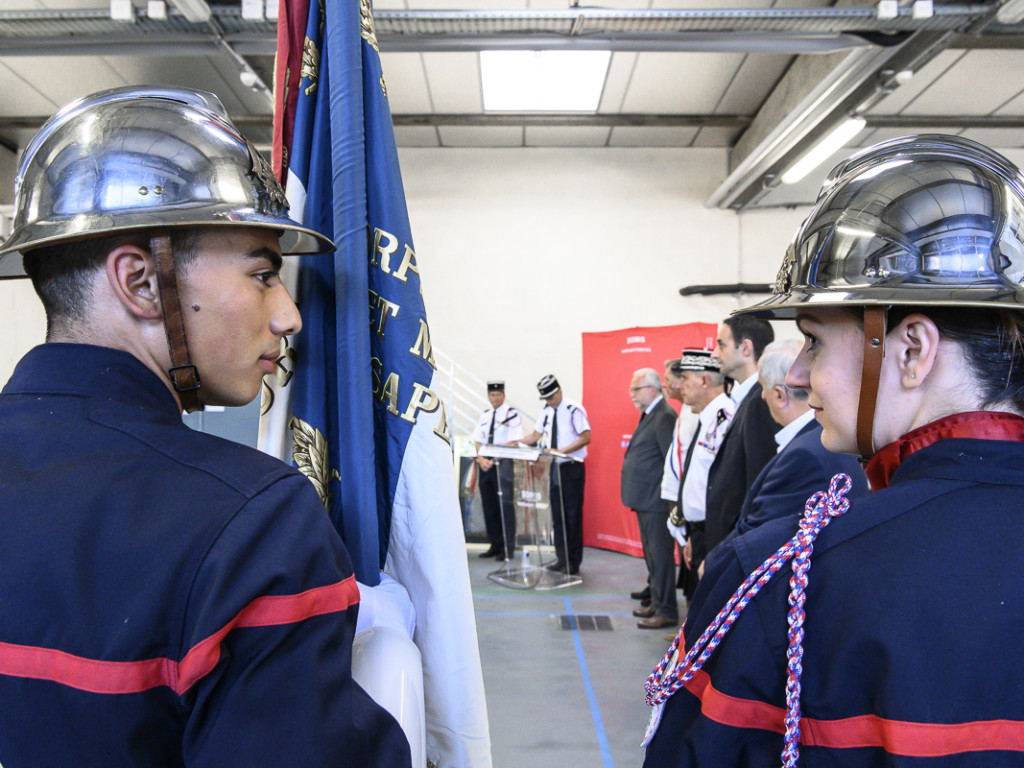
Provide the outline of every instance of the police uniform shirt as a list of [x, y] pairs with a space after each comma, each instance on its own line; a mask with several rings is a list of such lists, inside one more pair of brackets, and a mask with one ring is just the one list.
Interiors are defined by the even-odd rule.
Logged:
[[722, 443], [735, 411], [736, 406], [729, 396], [722, 393], [709, 403], [700, 413], [698, 426], [699, 434], [683, 484], [683, 514], [689, 522], [700, 522], [705, 520], [706, 508], [707, 482], [711, 466]]
[[[547, 447], [553, 450], [558, 450], [573, 443], [585, 432], [591, 429], [586, 412], [581, 405], [563, 398], [556, 410], [549, 405], [545, 406], [539, 417], [537, 431], [543, 433]], [[557, 418], [558, 430], [558, 447], [552, 445], [551, 441], [553, 422], [553, 418]], [[586, 446], [567, 454], [583, 460], [587, 456]]]
[[[488, 444], [503, 445], [511, 441], [519, 441], [523, 436], [522, 418], [516, 408], [506, 402], [496, 408], [489, 408], [482, 413], [473, 434], [473, 439], [480, 444]], [[492, 417], [494, 425], [493, 439], [491, 437], [491, 431]]]
[[688, 406], [684, 406], [681, 410], [673, 434], [673, 440], [665, 459], [661, 489], [661, 498], [669, 501], [675, 504], [679, 495], [680, 476], [688, 447], [699, 422], [698, 416], [691, 411]]

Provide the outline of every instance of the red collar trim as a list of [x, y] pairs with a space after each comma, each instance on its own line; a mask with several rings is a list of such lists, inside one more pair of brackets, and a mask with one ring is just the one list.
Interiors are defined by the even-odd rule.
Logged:
[[977, 411], [951, 415], [935, 421], [909, 432], [880, 450], [872, 457], [864, 469], [873, 491], [887, 487], [896, 469], [910, 455], [943, 439], [954, 438], [1017, 441], [1024, 442], [1024, 418], [1013, 414], [988, 411]]

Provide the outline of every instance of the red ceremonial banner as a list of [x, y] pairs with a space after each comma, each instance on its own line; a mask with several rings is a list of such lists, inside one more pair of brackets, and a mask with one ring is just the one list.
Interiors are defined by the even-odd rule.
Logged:
[[[642, 368], [652, 368], [662, 374], [666, 360], [679, 358], [682, 348], [713, 349], [718, 325], [711, 323], [689, 323], [680, 325], [657, 327], [640, 327], [604, 332], [582, 334], [583, 401], [591, 426], [591, 442], [587, 448], [583, 533], [585, 545], [617, 551], [636, 556], [643, 555], [636, 514], [621, 504], [620, 489], [621, 468], [626, 448], [639, 418], [639, 412], [633, 405], [628, 392], [633, 372]], [[681, 403], [670, 399], [669, 403], [678, 411]]]

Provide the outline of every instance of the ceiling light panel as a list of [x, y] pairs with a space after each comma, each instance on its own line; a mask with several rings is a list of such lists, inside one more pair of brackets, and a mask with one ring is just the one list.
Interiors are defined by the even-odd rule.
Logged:
[[610, 51], [548, 51], [480, 51], [480, 63], [484, 110], [492, 112], [597, 112], [611, 56]]

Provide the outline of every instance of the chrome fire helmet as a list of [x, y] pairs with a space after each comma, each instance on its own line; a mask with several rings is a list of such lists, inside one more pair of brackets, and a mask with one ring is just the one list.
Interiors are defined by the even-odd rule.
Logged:
[[837, 166], [827, 177], [811, 212], [799, 229], [777, 275], [772, 297], [740, 312], [771, 318], [791, 318], [801, 305], [938, 305], [1024, 308], [1024, 176], [1008, 159], [973, 141], [953, 136], [924, 135], [902, 137], [870, 147]]
[[779, 270], [771, 298], [737, 312], [768, 318], [793, 318], [800, 308], [818, 306], [862, 307], [864, 311], [865, 343], [857, 433], [858, 446], [864, 459], [874, 454], [871, 432], [889, 308], [893, 306], [943, 306], [1024, 309], [1024, 176], [1009, 160], [982, 145], [957, 136], [921, 135], [898, 138], [870, 147], [837, 166], [828, 176], [808, 217], [799, 228]]
[[171, 87], [151, 86], [112, 89], [81, 98], [58, 111], [39, 131], [25, 150], [15, 183], [15, 211], [11, 235], [0, 247], [0, 278], [24, 277], [20, 255], [34, 248], [94, 236], [156, 227], [169, 228], [239, 225], [273, 229], [281, 232], [283, 254], [327, 253], [335, 248], [330, 240], [290, 219], [283, 191], [266, 162], [233, 125], [219, 99], [211, 93]]
[[279, 234], [282, 254], [316, 254], [334, 251], [332, 241], [290, 219], [284, 191], [259, 153], [235, 128], [218, 98], [210, 93], [172, 87], [124, 87], [87, 96], [61, 109], [40, 129], [25, 151], [15, 183], [15, 211], [12, 234], [0, 248], [0, 279], [25, 276], [22, 255], [36, 248], [101, 236], [134, 231], [148, 233], [155, 266], [171, 365], [167, 373], [185, 411], [202, 410], [203, 396], [199, 372], [191, 361], [177, 287], [177, 268], [169, 234], [172, 229], [214, 226], [239, 226], [269, 229]]

